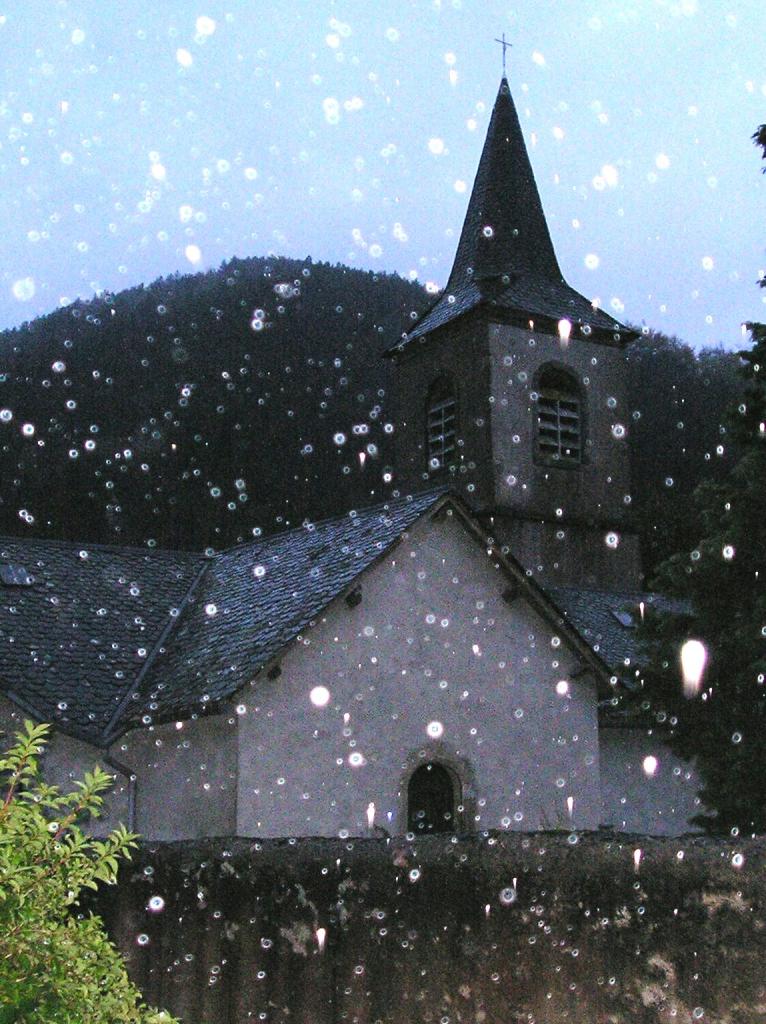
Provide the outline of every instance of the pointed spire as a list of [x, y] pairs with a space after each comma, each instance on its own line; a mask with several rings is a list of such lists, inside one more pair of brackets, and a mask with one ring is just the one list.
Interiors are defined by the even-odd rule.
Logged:
[[446, 291], [458, 291], [471, 281], [480, 286], [504, 275], [530, 273], [551, 281], [560, 282], [562, 277], [547, 225], [507, 79], [504, 74], [496, 99], [453, 266]]
[[452, 269], [444, 292], [388, 353], [402, 352], [405, 345], [482, 306], [556, 323], [561, 320], [587, 325], [592, 341], [608, 334], [610, 344], [617, 340], [628, 341], [633, 333], [568, 285], [562, 276], [551, 239], [507, 79], [503, 74]]

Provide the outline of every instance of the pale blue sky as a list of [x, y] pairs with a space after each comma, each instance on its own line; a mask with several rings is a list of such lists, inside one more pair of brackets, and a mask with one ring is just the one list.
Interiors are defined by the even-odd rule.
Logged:
[[749, 136], [766, 117], [766, 9], [761, 0], [503, 1], [495, 0], [338, 0], [278, 5], [257, 0], [10, 0], [0, 7], [0, 214], [0, 327], [14, 325], [96, 288], [116, 290], [166, 274], [216, 267], [225, 258], [274, 252], [391, 271], [445, 284], [501, 73], [500, 32], [513, 41], [508, 74], [560, 262], [569, 282], [621, 318], [665, 330], [695, 344], [741, 344], [740, 321], [766, 316], [756, 280], [766, 261], [766, 183]]

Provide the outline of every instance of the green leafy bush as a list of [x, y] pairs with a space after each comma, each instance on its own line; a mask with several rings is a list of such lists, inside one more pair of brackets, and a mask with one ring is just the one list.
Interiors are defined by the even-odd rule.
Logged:
[[122, 956], [108, 938], [99, 917], [73, 912], [84, 889], [97, 889], [100, 883], [115, 884], [120, 859], [128, 858], [137, 838], [121, 825], [102, 841], [89, 837], [81, 824], [98, 814], [103, 802], [102, 793], [112, 785], [112, 777], [98, 767], [74, 784], [73, 792], [65, 793], [43, 781], [38, 764], [50, 727], [27, 722], [11, 747], [0, 759], [0, 777], [4, 789], [0, 813], [0, 1024], [133, 1024], [172, 1024], [172, 1017], [144, 1006], [137, 988], [130, 982]]

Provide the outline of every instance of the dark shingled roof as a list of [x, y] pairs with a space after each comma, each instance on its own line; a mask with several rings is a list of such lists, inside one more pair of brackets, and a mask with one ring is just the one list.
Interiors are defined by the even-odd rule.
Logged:
[[104, 745], [142, 716], [179, 715], [231, 696], [401, 536], [445, 492], [441, 489], [370, 508], [250, 543], [210, 558], [188, 553], [134, 549], [41, 540], [0, 539], [0, 564], [12, 566], [19, 584], [0, 583], [0, 689], [30, 714], [97, 745]]
[[[54, 722], [61, 730], [104, 747], [133, 724], [199, 712], [233, 696], [345, 591], [352, 589], [357, 576], [385, 554], [414, 523], [447, 495], [442, 488], [372, 507], [249, 543], [209, 558], [194, 554], [16, 539], [0, 539], [0, 565], [13, 567], [0, 580], [0, 689], [36, 718]], [[640, 658], [634, 629], [628, 618], [621, 622], [614, 613], [638, 615], [639, 601], [678, 612], [685, 607], [654, 595], [557, 588], [546, 592], [554, 600], [553, 616], [562, 615], [613, 672], [628, 678], [625, 668]]]
[[643, 654], [635, 631], [641, 616], [641, 603], [646, 608], [653, 608], [662, 612], [679, 613], [690, 612], [686, 602], [650, 593], [622, 592], [610, 592], [577, 588], [550, 588], [548, 592], [565, 617], [592, 648], [619, 676], [630, 676], [625, 671], [643, 663]]
[[353, 583], [357, 576], [385, 553], [423, 513], [444, 495], [443, 488], [358, 511], [238, 547], [214, 558], [165, 651], [152, 665], [145, 686], [157, 714], [177, 713], [228, 698], [247, 682], [334, 599]]
[[565, 282], [558, 264], [508, 83], [504, 76], [498, 92], [451, 273], [444, 292], [392, 352], [399, 351], [411, 341], [480, 306], [502, 311], [522, 313], [557, 321], [564, 318], [598, 332], [621, 333], [626, 338], [632, 334], [610, 315], [595, 307]]
[[504, 274], [532, 274], [548, 280], [561, 280], [562, 276], [551, 239], [507, 79], [503, 76], [494, 107], [447, 288], [454, 291], [467, 283], [495, 280]]
[[134, 683], [204, 563], [200, 555], [48, 541], [0, 538], [0, 563], [23, 567], [32, 578], [31, 585], [0, 584], [0, 688], [39, 719], [56, 723], [62, 730], [97, 743], [124, 696]]

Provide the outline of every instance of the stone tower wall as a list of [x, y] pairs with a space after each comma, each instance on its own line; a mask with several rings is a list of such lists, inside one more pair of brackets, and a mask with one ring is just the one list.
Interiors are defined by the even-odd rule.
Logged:
[[[508, 544], [515, 556], [545, 582], [560, 585], [589, 586], [602, 589], [637, 589], [640, 583], [640, 564], [637, 539], [630, 527], [631, 504], [628, 435], [630, 417], [625, 390], [625, 355], [621, 348], [590, 341], [577, 331], [566, 345], [549, 334], [493, 323], [489, 329], [489, 352], [491, 380], [491, 452], [498, 522], [494, 532]], [[537, 386], [541, 372], [548, 367], [566, 370], [579, 385], [583, 447], [582, 462], [574, 466], [546, 464], [536, 456]]]
[[[479, 315], [471, 315], [411, 345], [406, 353], [397, 357], [396, 378], [397, 413], [396, 434], [397, 478], [402, 494], [441, 484], [449, 486], [473, 507], [484, 507], [492, 503], [495, 488], [491, 458], [487, 457], [491, 443], [491, 371], [486, 322]], [[431, 472], [427, 465], [427, 402], [430, 385], [445, 375], [454, 385], [458, 403], [458, 463], [454, 472]]]
[[[403, 493], [440, 483], [450, 486], [476, 510], [486, 515], [489, 529], [521, 563], [546, 584], [622, 590], [639, 589], [641, 581], [638, 541], [630, 526], [631, 503], [628, 441], [630, 418], [625, 391], [625, 353], [620, 347], [597, 343], [577, 333], [566, 347], [550, 334], [486, 321], [477, 314], [452, 324], [416, 343], [397, 362], [397, 462], [399, 486]], [[539, 374], [545, 366], [566, 369], [577, 381], [582, 402], [583, 458], [578, 466], [550, 466], [538, 460], [535, 449], [537, 410], [535, 395]], [[444, 374], [453, 381], [458, 402], [458, 464], [452, 472], [428, 472], [426, 437], [427, 398], [430, 385]]]

